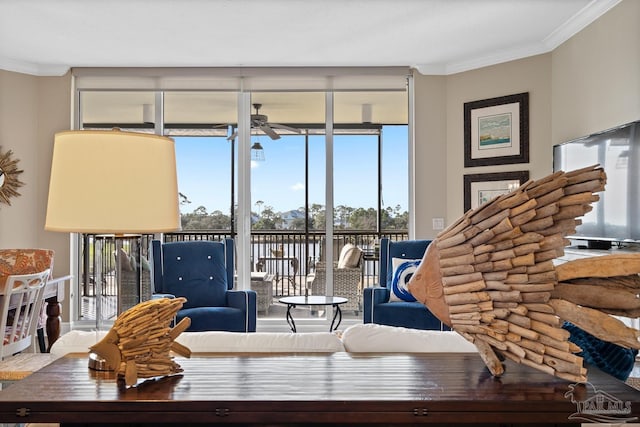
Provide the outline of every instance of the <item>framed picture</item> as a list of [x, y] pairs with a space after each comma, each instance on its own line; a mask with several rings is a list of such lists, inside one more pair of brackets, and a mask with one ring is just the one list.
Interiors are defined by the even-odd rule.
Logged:
[[512, 95], [464, 103], [464, 166], [468, 167], [507, 164], [524, 163], [529, 162], [529, 116], [528, 93]]
[[479, 174], [472, 174], [464, 175], [464, 210], [474, 209], [496, 197], [509, 192], [517, 188], [529, 179], [529, 171], [516, 171], [514, 172], [506, 172]]

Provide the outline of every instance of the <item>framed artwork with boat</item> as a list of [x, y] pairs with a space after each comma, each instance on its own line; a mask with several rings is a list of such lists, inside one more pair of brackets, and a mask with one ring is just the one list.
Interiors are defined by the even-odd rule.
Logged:
[[464, 166], [468, 167], [523, 163], [529, 163], [529, 122], [528, 93], [517, 94], [464, 103]]

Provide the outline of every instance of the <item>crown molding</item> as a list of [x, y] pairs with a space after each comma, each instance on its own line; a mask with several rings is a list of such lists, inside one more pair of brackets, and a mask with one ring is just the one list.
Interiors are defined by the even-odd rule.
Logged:
[[592, 0], [591, 2], [546, 37], [542, 42], [495, 52], [491, 54], [456, 62], [431, 64], [419, 64], [414, 66], [422, 75], [446, 75], [458, 73], [520, 59], [527, 57], [546, 53], [552, 51], [599, 18], [623, 0]]
[[2, 70], [41, 77], [45, 77], [49, 76], [58, 77], [67, 74], [70, 69], [70, 67], [64, 65], [44, 64], [38, 64], [30, 62], [14, 60], [9, 58], [0, 57], [0, 70]]
[[462, 61], [453, 62], [444, 64], [423, 64], [414, 66], [422, 75], [449, 75], [477, 69], [541, 54], [546, 53], [550, 50], [540, 43], [536, 43], [516, 48], [499, 51], [492, 54], [477, 57]]
[[588, 5], [570, 18], [562, 25], [555, 30], [542, 41], [549, 50], [553, 50], [569, 39], [603, 15], [616, 5], [622, 0], [592, 0]]

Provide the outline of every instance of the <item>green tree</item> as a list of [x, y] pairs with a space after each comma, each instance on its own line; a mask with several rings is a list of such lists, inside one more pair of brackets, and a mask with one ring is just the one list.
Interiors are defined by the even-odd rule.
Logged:
[[316, 203], [313, 203], [309, 208], [310, 228], [316, 230], [325, 230], [325, 219], [326, 215], [325, 211], [324, 206]]
[[350, 228], [360, 230], [376, 230], [377, 226], [377, 218], [376, 209], [372, 208], [364, 209], [366, 208], [356, 208], [350, 216]]
[[258, 210], [257, 215], [260, 216], [261, 214], [262, 207], [264, 204], [265, 203], [261, 200], [259, 200], [255, 202], [255, 204], [258, 208]]
[[258, 220], [253, 224], [253, 229], [258, 230], [269, 230], [282, 229], [283, 221], [282, 217], [280, 213], [276, 213], [271, 206], [266, 206], [262, 211], [260, 216]]
[[388, 207], [381, 212], [382, 220], [382, 228], [385, 230], [400, 230], [408, 228], [408, 211], [402, 211], [402, 207], [400, 205], [396, 205], [395, 208]]
[[209, 214], [204, 206], [200, 206], [190, 213], [182, 214], [181, 219], [182, 230], [226, 230], [230, 229], [230, 216], [225, 214], [221, 211], [217, 210]]
[[348, 206], [342, 205], [338, 205], [334, 210], [334, 227], [340, 229], [346, 229], [350, 228], [349, 220], [350, 222], [350, 216], [355, 209]]

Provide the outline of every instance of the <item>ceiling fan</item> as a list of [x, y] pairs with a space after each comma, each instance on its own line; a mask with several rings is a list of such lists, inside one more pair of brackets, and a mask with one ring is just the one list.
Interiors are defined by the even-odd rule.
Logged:
[[[263, 104], [255, 103], [252, 104], [256, 111], [255, 114], [251, 114], [251, 129], [260, 129], [273, 140], [280, 139], [280, 135], [275, 132], [274, 128], [286, 130], [295, 133], [300, 134], [302, 130], [285, 125], [274, 123], [270, 123], [268, 120], [268, 116], [260, 113], [259, 111]], [[231, 140], [237, 137], [237, 131], [234, 131], [232, 135], [226, 139]]]

